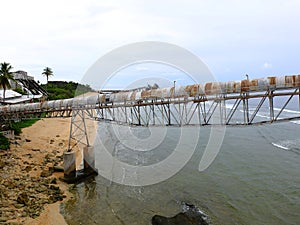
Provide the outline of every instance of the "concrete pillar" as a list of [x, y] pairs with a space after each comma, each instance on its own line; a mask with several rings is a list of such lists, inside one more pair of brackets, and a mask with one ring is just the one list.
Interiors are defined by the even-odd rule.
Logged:
[[85, 173], [95, 172], [97, 171], [95, 167], [95, 160], [94, 147], [92, 146], [88, 146], [90, 147], [84, 147], [83, 151], [84, 159], [84, 169]]
[[76, 157], [75, 152], [65, 152], [63, 157], [64, 163], [64, 177], [67, 178], [75, 178], [76, 176]]

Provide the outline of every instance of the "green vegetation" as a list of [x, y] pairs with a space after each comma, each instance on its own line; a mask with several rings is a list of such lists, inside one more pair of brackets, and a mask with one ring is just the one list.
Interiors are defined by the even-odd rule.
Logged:
[[14, 89], [14, 91], [20, 94], [24, 95], [28, 94], [26, 91], [22, 90], [23, 89], [18, 87]]
[[1, 131], [8, 130], [14, 130], [15, 135], [19, 135], [21, 133], [21, 129], [27, 127], [31, 126], [33, 124], [40, 119], [28, 119], [26, 120], [22, 120], [18, 122], [10, 121], [1, 121]]
[[8, 139], [9, 138], [6, 138], [1, 132], [0, 134], [0, 150], [5, 150], [9, 149], [10, 145], [10, 143]]
[[39, 120], [40, 119], [28, 119], [26, 120], [22, 120], [18, 122], [11, 122], [11, 127], [14, 131], [16, 135], [19, 135], [21, 133], [21, 129], [27, 127], [31, 126], [33, 124]]
[[93, 91], [91, 87], [89, 85], [85, 85], [79, 84], [75, 82], [57, 81], [49, 81], [47, 85], [43, 84], [42, 86], [43, 88], [47, 88], [47, 91], [49, 95], [48, 98], [48, 100], [52, 100], [63, 99], [72, 98], [75, 96], [83, 94], [87, 92]]
[[[19, 135], [22, 131], [20, 130], [23, 128], [28, 127], [35, 123], [35, 122], [39, 120], [40, 119], [30, 119], [26, 120], [23, 120], [18, 122], [8, 121], [2, 121], [0, 122], [1, 126], [1, 131], [8, 130], [14, 130], [15, 135]], [[0, 134], [0, 149], [3, 150], [9, 149], [10, 143], [8, 139], [1, 133]]]
[[5, 102], [5, 94], [7, 89], [11, 88], [10, 82], [8, 81], [13, 80], [13, 72], [11, 71], [13, 67], [8, 63], [4, 62], [2, 64], [1, 62], [0, 73], [0, 87], [4, 88], [3, 89], [3, 99]]
[[46, 76], [47, 82], [48, 85], [48, 80], [50, 76], [53, 76], [53, 72], [51, 68], [47, 67], [43, 70], [42, 75]]

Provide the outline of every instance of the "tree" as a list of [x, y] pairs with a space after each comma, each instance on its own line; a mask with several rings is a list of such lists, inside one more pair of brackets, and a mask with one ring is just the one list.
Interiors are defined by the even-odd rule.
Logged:
[[3, 62], [2, 64], [1, 62], [0, 75], [0, 87], [4, 88], [3, 89], [3, 101], [5, 101], [5, 93], [7, 89], [11, 88], [10, 82], [8, 81], [13, 80], [14, 80], [12, 69], [13, 68], [9, 63]]
[[43, 71], [42, 75], [46, 76], [47, 80], [47, 87], [48, 85], [48, 80], [50, 76], [53, 76], [53, 72], [51, 68], [47, 67], [43, 70]]

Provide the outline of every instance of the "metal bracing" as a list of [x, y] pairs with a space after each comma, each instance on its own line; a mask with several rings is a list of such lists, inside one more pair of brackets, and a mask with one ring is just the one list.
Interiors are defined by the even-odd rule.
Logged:
[[249, 124], [249, 105], [248, 103], [249, 95], [246, 91], [246, 93], [242, 93], [242, 96], [241, 96], [243, 104], [243, 110], [244, 120], [244, 124]]
[[216, 109], [219, 103], [218, 101], [213, 101], [213, 102], [210, 107], [207, 113], [206, 112], [206, 116], [208, 116], [206, 119], [206, 124], [209, 124], [209, 122], [215, 112]]
[[[122, 124], [148, 126], [169, 126], [204, 125], [215, 124], [238, 125], [245, 125], [259, 123], [279, 121], [296, 118], [294, 115], [292, 118], [284, 118], [288, 116], [283, 112], [295, 96], [299, 99], [292, 104], [299, 104], [298, 108], [300, 112], [300, 91], [298, 87], [293, 88], [281, 89], [274, 89], [262, 92], [249, 92], [226, 94], [221, 94], [206, 96], [199, 96], [187, 98], [184, 97], [159, 99], [146, 99], [139, 101], [126, 101], [114, 103], [110, 102], [94, 104], [86, 104], [79, 107], [45, 108], [38, 108], [32, 111], [30, 108], [17, 111], [0, 112], [2, 119], [16, 119], [45, 117], [49, 118], [54, 117], [68, 117], [72, 116], [72, 125], [75, 129], [77, 123], [73, 117], [82, 115], [99, 120], [114, 121]], [[260, 111], [264, 105], [268, 105], [269, 110], [263, 119], [258, 117]], [[279, 98], [285, 98], [282, 106], [273, 106]], [[279, 108], [278, 112], [274, 111], [274, 107]]]
[[251, 124], [256, 116], [258, 112], [261, 108], [263, 104], [268, 96], [268, 92], [266, 92], [265, 96], [262, 97], [260, 101], [255, 110], [251, 116], [250, 121], [249, 119], [249, 124]]
[[273, 99], [274, 99], [273, 96], [273, 91], [269, 91], [269, 97], [268, 95], [269, 99], [269, 104], [270, 114], [269, 118], [270, 116], [270, 122], [273, 122], [274, 120], [274, 106], [273, 102], [274, 104]]
[[226, 125], [229, 125], [231, 119], [236, 111], [242, 100], [243, 99], [236, 99], [233, 106], [230, 110], [226, 119]]
[[[293, 96], [300, 94], [298, 88], [291, 92], [291, 91], [275, 93], [274, 91], [268, 91], [262, 94], [257, 94], [243, 93], [239, 95], [223, 95], [213, 96], [209, 98], [203, 98], [185, 99], [181, 98], [175, 99], [164, 99], [146, 100], [142, 102], [127, 102], [116, 104], [99, 105], [97, 111], [98, 119], [109, 120], [124, 124], [147, 126], [159, 126], [172, 125], [176, 126], [195, 125], [223, 124], [230, 125], [245, 125], [255, 123], [254, 121], [266, 100], [268, 98], [268, 104], [270, 109], [268, 119], [256, 123], [271, 122], [278, 120], [279, 116], [291, 100]], [[287, 95], [289, 98], [282, 107], [278, 114], [275, 115], [274, 108], [274, 98], [279, 98]], [[257, 103], [256, 104], [252, 103], [251, 108], [256, 108], [253, 112], [249, 110], [249, 99], [256, 99]], [[227, 102], [233, 100], [234, 102], [233, 106], [226, 111]], [[237, 118], [243, 119], [237, 122]]]
[[72, 114], [70, 129], [70, 134], [69, 138], [68, 151], [72, 151], [74, 148], [80, 144], [84, 145], [85, 146], [89, 146], [89, 141], [87, 132], [86, 121], [86, 117], [90, 117], [91, 114], [86, 110], [84, 108], [82, 109], [73, 109]]
[[[86, 105], [82, 105], [79, 107], [47, 108], [27, 109], [15, 111], [0, 112], [1, 120], [15, 120], [44, 117], [50, 118], [55, 117], [71, 117], [70, 133], [68, 151], [71, 151], [79, 145], [81, 147], [90, 145], [87, 132], [86, 118], [92, 118], [101, 121], [111, 121], [127, 125], [150, 126], [181, 126], [198, 125], [202, 126], [215, 124], [216, 125], [247, 125], [300, 119], [300, 88], [291, 88], [275, 90], [276, 89], [258, 92], [250, 92], [219, 94], [207, 96], [199, 96], [187, 98], [181, 97], [176, 98], [154, 99], [146, 99], [138, 101], [126, 101], [114, 103], [110, 102]], [[290, 117], [284, 111], [291, 102], [293, 102], [293, 108], [296, 112]], [[263, 117], [259, 117], [260, 113], [264, 113]], [[281, 106], [276, 105], [279, 101]], [[275, 107], [280, 108], [275, 110]]]
[[279, 117], [288, 104], [291, 100], [297, 93], [299, 90], [299, 102], [298, 100], [299, 104], [299, 108], [300, 106], [300, 89], [295, 89], [294, 93], [290, 95], [290, 97], [288, 99], [281, 108], [277, 115], [276, 116], [274, 120], [276, 121]]

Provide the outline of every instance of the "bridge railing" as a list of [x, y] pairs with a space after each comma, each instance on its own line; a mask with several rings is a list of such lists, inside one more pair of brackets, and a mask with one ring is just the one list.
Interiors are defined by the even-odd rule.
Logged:
[[[290, 75], [292, 76], [271, 77], [256, 79], [231, 82], [208, 82], [204, 84], [197, 84], [182, 86], [147, 90], [123, 91], [115, 93], [105, 94], [98, 94], [91, 96], [68, 99], [22, 104], [0, 106], [0, 115], [4, 118], [8, 119], [17, 117], [22, 118], [38, 116], [53, 117], [70, 117], [74, 109], [87, 110], [90, 116], [99, 119], [108, 120], [112, 120], [120, 123], [142, 125], [146, 126], [153, 125], [190, 125], [194, 124], [207, 125], [211, 124], [213, 119], [214, 123], [223, 124], [251, 124], [255, 122], [274, 121], [280, 121], [282, 112], [295, 96], [300, 96], [299, 88], [300, 86], [300, 75]], [[268, 104], [269, 109], [269, 113], [266, 120], [257, 120], [258, 111]], [[277, 114], [274, 109], [274, 101], [281, 97], [287, 98]], [[242, 113], [242, 117], [238, 114]], [[238, 120], [233, 117], [238, 117]]]

